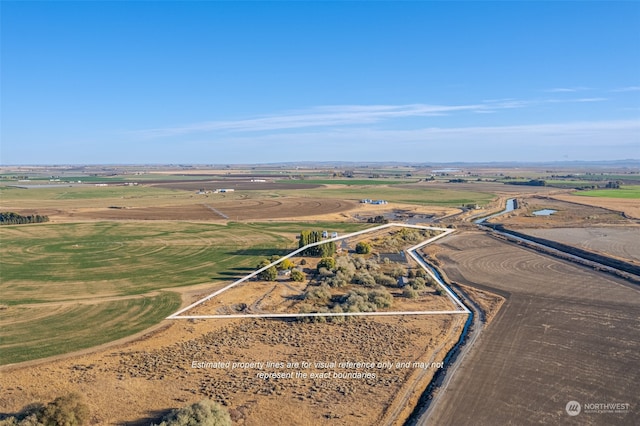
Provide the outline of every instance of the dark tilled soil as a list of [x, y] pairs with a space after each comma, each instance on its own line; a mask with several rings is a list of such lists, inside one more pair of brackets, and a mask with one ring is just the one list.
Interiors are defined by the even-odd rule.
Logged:
[[[506, 295], [507, 299], [500, 311], [467, 358], [463, 362], [430, 419], [432, 424], [465, 424], [484, 425], [507, 424], [567, 424], [572, 425], [637, 424], [640, 396], [640, 288], [620, 279], [543, 255], [479, 233], [465, 233], [449, 238], [438, 254], [447, 275], [453, 280]], [[632, 409], [626, 413], [584, 413], [571, 418], [565, 411], [566, 403], [573, 400], [583, 403], [629, 403]]]

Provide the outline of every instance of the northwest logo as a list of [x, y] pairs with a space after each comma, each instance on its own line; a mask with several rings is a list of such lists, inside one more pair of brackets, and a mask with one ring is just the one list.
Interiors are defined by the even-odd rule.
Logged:
[[581, 411], [581, 405], [579, 402], [575, 401], [570, 401], [566, 404], [565, 409], [566, 411], [569, 416], [574, 416], [578, 415]]

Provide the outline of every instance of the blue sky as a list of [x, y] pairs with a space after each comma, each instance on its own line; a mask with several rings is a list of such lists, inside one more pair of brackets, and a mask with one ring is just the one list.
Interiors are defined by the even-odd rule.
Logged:
[[407, 161], [418, 162], [601, 160], [640, 158], [640, 2], [273, 2], [21, 2], [1, 2], [1, 133], [0, 164], [159, 163], [217, 164], [286, 161]]

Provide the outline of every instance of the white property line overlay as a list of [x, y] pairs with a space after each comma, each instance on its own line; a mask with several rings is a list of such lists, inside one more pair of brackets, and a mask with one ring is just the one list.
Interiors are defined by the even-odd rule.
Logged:
[[[390, 223], [328, 239], [306, 245], [226, 286], [216, 291], [167, 317], [166, 319], [214, 319], [237, 318], [294, 318], [324, 316], [372, 316], [395, 315], [427, 315], [450, 314], [467, 314], [472, 313], [458, 298], [430, 269], [425, 262], [415, 251], [422, 247], [455, 231], [454, 229], [431, 227], [399, 223]], [[462, 310], [438, 311], [417, 311], [369, 312], [335, 313], [280, 313], [246, 314], [210, 315], [180, 315], [185, 312], [238, 285], [256, 276], [262, 272], [312, 247], [318, 246], [329, 242], [333, 242], [384, 229], [391, 227], [401, 227], [441, 231], [443, 232], [408, 249], [407, 253], [442, 287], [449, 297]]]

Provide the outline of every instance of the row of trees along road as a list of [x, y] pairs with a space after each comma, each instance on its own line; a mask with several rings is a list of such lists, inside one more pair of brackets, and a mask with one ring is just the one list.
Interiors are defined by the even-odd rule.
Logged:
[[42, 215], [28, 215], [24, 216], [13, 212], [2, 212], [0, 215], [0, 225], [24, 224], [37, 223], [48, 222], [49, 220], [48, 216]]

